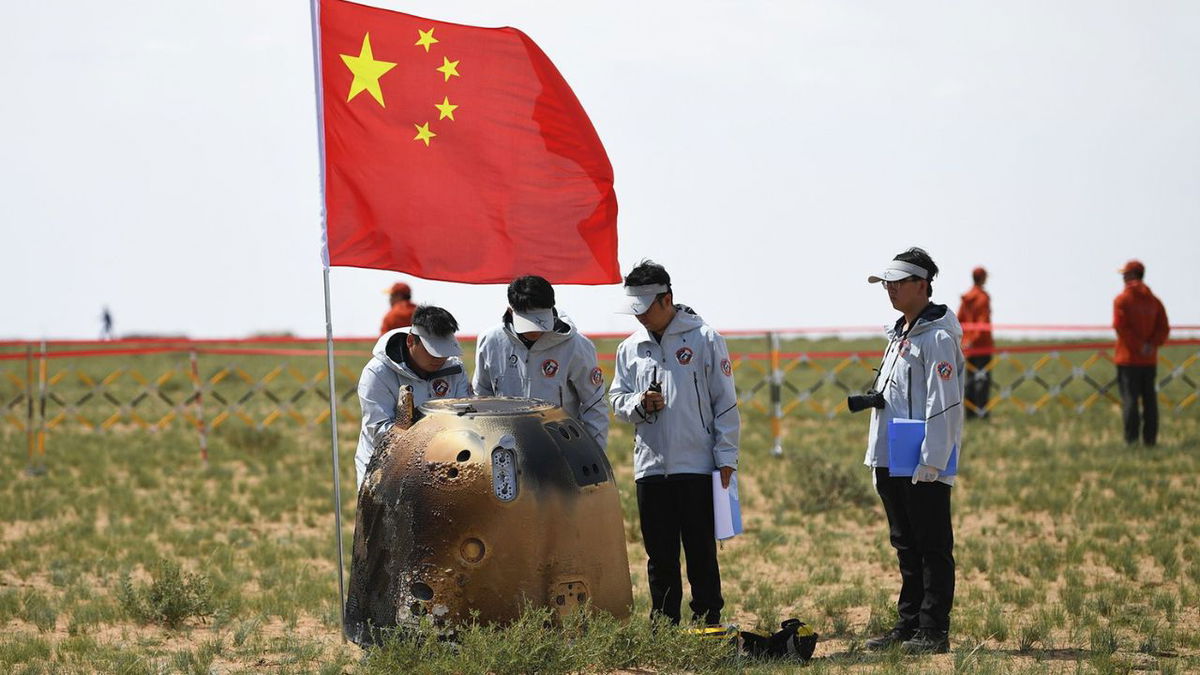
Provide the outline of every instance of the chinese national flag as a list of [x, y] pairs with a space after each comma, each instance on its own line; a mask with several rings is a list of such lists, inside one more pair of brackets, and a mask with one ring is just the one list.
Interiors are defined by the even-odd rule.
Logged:
[[506, 283], [523, 274], [538, 274], [555, 283], [601, 284], [621, 281], [617, 259], [616, 205], [611, 164], [592, 124], [571, 89], [548, 58], [526, 35], [513, 28], [479, 28], [440, 22], [338, 0], [320, 0], [320, 32], [324, 123], [328, 263], [334, 265], [396, 270], [424, 278], [473, 283]]

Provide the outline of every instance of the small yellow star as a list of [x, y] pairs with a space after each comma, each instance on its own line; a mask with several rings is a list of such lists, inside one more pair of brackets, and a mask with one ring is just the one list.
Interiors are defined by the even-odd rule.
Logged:
[[346, 66], [350, 69], [354, 76], [348, 96], [347, 102], [353, 100], [355, 96], [364, 90], [368, 91], [381, 107], [385, 107], [382, 91], [378, 80], [396, 65], [395, 63], [379, 61], [374, 59], [369, 39], [369, 32], [364, 37], [359, 56], [343, 54], [340, 55]]
[[430, 139], [438, 135], [429, 129], [429, 123], [427, 122], [421, 126], [414, 123], [414, 126], [417, 130], [417, 134], [413, 140], [416, 141], [423, 141], [427, 147], [430, 145]]
[[422, 31], [418, 28], [419, 38], [415, 45], [424, 47], [425, 51], [428, 53], [431, 45], [439, 42], [439, 40], [433, 37], [434, 28], [430, 28], [428, 31]]
[[453, 111], [460, 105], [451, 104], [448, 99], [448, 97], [444, 97], [442, 104], [434, 104], [440, 113], [439, 120], [448, 118], [454, 121]]
[[451, 61], [444, 57], [443, 58], [443, 65], [435, 70], [443, 73], [447, 82], [448, 82], [451, 76], [461, 77], [457, 71], [457, 67], [460, 61]]

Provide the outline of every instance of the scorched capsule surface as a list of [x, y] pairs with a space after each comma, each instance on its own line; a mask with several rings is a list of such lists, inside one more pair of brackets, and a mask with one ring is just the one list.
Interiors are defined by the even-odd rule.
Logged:
[[405, 430], [402, 414], [368, 467], [358, 501], [349, 590], [345, 610], [345, 628], [348, 638], [363, 645], [378, 641], [376, 629], [398, 626], [427, 614], [448, 622], [466, 620], [476, 610], [480, 621], [505, 623], [517, 618], [526, 602], [565, 613], [586, 603], [622, 618], [629, 615], [632, 594], [619, 499], [608, 458], [581, 425], [558, 407], [532, 398], [437, 399], [422, 406], [423, 418]]

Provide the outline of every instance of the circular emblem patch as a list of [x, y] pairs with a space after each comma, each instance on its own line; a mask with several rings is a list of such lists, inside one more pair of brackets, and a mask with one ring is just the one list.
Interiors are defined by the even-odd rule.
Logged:
[[559, 365], [557, 361], [553, 359], [546, 359], [541, 365], [541, 370], [544, 376], [549, 377], [554, 377], [558, 371]]
[[936, 370], [939, 376], [943, 380], [949, 380], [953, 374], [953, 367], [948, 361], [941, 361], [936, 366]]
[[510, 367], [515, 367], [518, 362], [518, 358], [516, 354], [510, 354], [508, 357], [508, 363]]
[[688, 347], [683, 347], [676, 351], [675, 355], [680, 365], [689, 365], [693, 357], [693, 350]]
[[439, 378], [430, 383], [435, 396], [440, 397], [445, 396], [449, 390], [449, 384], [447, 380]]
[[721, 370], [725, 376], [731, 376], [732, 372], [732, 368], [730, 360], [726, 358], [721, 360]]
[[599, 387], [603, 382], [603, 375], [602, 370], [598, 367], [594, 367], [590, 373], [590, 380], [593, 385]]

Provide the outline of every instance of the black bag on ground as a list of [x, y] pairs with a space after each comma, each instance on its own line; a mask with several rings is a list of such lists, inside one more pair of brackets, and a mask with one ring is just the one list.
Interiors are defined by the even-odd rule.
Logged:
[[779, 631], [768, 637], [744, 631], [739, 633], [741, 652], [756, 658], [777, 659], [797, 659], [805, 661], [810, 660], [814, 652], [818, 636], [807, 624], [794, 618], [783, 621]]

